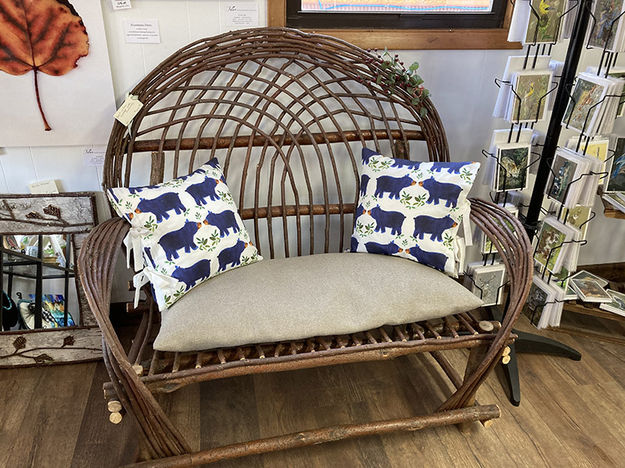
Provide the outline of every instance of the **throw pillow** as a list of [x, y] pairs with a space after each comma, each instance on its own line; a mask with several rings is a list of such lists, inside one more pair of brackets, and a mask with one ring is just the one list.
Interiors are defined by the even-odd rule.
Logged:
[[400, 256], [428, 265], [452, 276], [457, 277], [457, 232], [463, 218], [468, 219], [470, 204], [467, 199], [467, 195], [476, 177], [480, 164], [476, 162], [419, 162], [387, 157], [363, 147], [360, 196], [355, 216], [355, 226], [351, 243], [351, 251]]
[[149, 280], [160, 310], [168, 308], [193, 287], [224, 271], [261, 260], [256, 248], [252, 245], [217, 160], [213, 159], [190, 174], [155, 186], [128, 188], [113, 188], [108, 190], [108, 197], [117, 213], [129, 221], [132, 226], [126, 240], [127, 248], [132, 251], [136, 271], [143, 270], [134, 278], [137, 289]]

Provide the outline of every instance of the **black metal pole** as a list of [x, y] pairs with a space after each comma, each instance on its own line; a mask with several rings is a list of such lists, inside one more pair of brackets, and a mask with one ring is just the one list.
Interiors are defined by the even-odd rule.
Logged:
[[536, 230], [546, 187], [550, 176], [550, 170], [558, 144], [562, 126], [562, 122], [569, 100], [569, 91], [574, 81], [579, 63], [581, 52], [585, 44], [586, 32], [589, 21], [592, 0], [579, 0], [578, 9], [558, 89], [556, 95], [547, 133], [527, 214], [525, 221], [525, 227], [531, 239]]

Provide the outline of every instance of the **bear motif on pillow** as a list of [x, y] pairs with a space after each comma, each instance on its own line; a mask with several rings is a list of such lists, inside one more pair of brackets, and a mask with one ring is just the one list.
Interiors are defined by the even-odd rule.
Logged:
[[191, 174], [154, 186], [130, 188], [111, 188], [107, 193], [112, 205], [118, 214], [130, 222], [131, 226], [126, 243], [134, 258], [135, 270], [140, 271], [135, 277], [135, 287], [150, 282], [160, 310], [165, 310], [192, 288], [210, 278], [227, 270], [258, 261], [262, 259], [252, 244], [235, 205], [217, 160], [213, 159]]
[[463, 218], [468, 217], [470, 206], [467, 195], [476, 177], [480, 164], [476, 162], [418, 162], [387, 157], [363, 147], [359, 202], [355, 214], [355, 225], [350, 251], [399, 256], [428, 265], [452, 276], [457, 276], [456, 258], [458, 253], [456, 239], [458, 230]]

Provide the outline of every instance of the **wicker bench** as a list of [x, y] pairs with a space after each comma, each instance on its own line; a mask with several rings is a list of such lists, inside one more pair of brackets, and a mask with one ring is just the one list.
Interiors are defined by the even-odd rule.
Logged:
[[[528, 292], [532, 268], [529, 242], [520, 223], [505, 211], [489, 202], [471, 199], [471, 220], [492, 240], [507, 267], [509, 286], [503, 323], [481, 322], [469, 312], [433, 321], [382, 327], [341, 336], [310, 337], [302, 340], [247, 345], [193, 352], [156, 352], [151, 347], [160, 317], [149, 297], [131, 348], [125, 351], [108, 317], [114, 269], [129, 224], [118, 217], [95, 227], [82, 248], [78, 266], [89, 301], [103, 333], [104, 360], [112, 381], [103, 387], [114, 420], [127, 410], [136, 417], [140, 433], [140, 460], [149, 460], [149, 466], [186, 466], [370, 434], [490, 420], [500, 415], [495, 405], [479, 405], [474, 401], [477, 389], [501, 357]], [[421, 116], [406, 93], [389, 94], [376, 83], [377, 75], [386, 73], [379, 61], [361, 49], [332, 38], [286, 29], [255, 29], [226, 34], [193, 43], [166, 59], [131, 91], [145, 104], [128, 129], [116, 121], [109, 142], [104, 170], [104, 188], [155, 183], [185, 174], [212, 157], [218, 157], [254, 242], [266, 258], [343, 251], [348, 245], [358, 193], [358, 155], [363, 144], [396, 157], [420, 156], [431, 161], [450, 161], [446, 139], [438, 114], [430, 101], [426, 100], [427, 115]], [[457, 389], [434, 413], [416, 417], [325, 428], [194, 452], [160, 407], [154, 394], [171, 392], [187, 384], [241, 375], [372, 360], [383, 360], [418, 352], [430, 352]], [[469, 347], [471, 351], [464, 378], [452, 367], [441, 351]]]

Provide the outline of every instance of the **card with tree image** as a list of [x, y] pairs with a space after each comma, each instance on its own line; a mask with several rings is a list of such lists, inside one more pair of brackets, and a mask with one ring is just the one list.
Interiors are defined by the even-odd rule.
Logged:
[[531, 145], [520, 145], [516, 143], [497, 145], [497, 169], [495, 172], [495, 177], [493, 189], [496, 191], [523, 190], [527, 187], [527, 183], [529, 168], [529, 162], [531, 151]]
[[544, 119], [548, 108], [548, 103], [551, 96], [552, 73], [549, 71], [533, 71], [529, 72], [520, 72], [515, 74], [513, 81], [513, 94], [511, 92], [507, 120], [514, 123], [532, 122], [536, 122]]
[[566, 4], [566, 0], [532, 0], [530, 11], [527, 31], [525, 40], [525, 44], [556, 43], [558, 39], [561, 23], [561, 17], [564, 12]]

